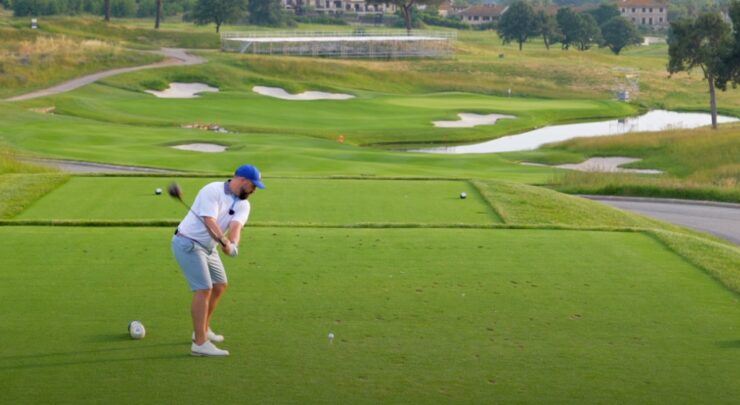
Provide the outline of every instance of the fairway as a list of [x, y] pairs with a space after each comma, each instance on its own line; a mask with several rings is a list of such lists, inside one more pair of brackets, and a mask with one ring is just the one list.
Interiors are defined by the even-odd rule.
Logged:
[[[740, 312], [736, 296], [650, 238], [640, 234], [535, 230], [323, 229], [257, 228], [248, 230], [241, 257], [226, 261], [231, 285], [213, 326], [224, 333], [231, 358], [199, 360], [189, 357], [189, 292], [169, 252], [170, 229], [2, 227], [0, 286], [0, 323], [4, 339], [0, 351], [0, 378], [4, 402], [186, 403], [212, 401], [229, 403], [538, 402], [548, 399], [574, 403], [612, 402], [617, 403], [729, 403], [740, 395], [736, 356], [740, 347]], [[126, 335], [126, 324], [137, 318], [149, 328], [146, 340], [132, 341]], [[333, 345], [327, 341], [328, 332], [337, 335]], [[39, 240], [47, 248], [39, 255]]]
[[[502, 135], [520, 132], [552, 123], [610, 117], [622, 117], [635, 114], [638, 110], [629, 105], [612, 101], [584, 100], [556, 100], [497, 97], [466, 93], [441, 93], [418, 96], [380, 94], [363, 91], [355, 99], [343, 101], [287, 101], [259, 95], [246, 88], [216, 93], [207, 93], [192, 99], [161, 99], [145, 93], [128, 91], [101, 85], [92, 85], [70, 93], [52, 97], [56, 113], [109, 122], [139, 125], [178, 126], [195, 123], [216, 123], [232, 131], [244, 132], [297, 134], [333, 139], [342, 133], [351, 144], [453, 142], [491, 139]], [[490, 125], [467, 129], [435, 128], [431, 122], [439, 120], [458, 120], [457, 112], [514, 114], [517, 118]], [[156, 71], [146, 73], [158, 81], [166, 73]]]
[[[6, 140], [25, 152], [40, 153], [50, 157], [170, 169], [189, 172], [230, 173], [238, 166], [248, 161], [258, 166], [266, 176], [381, 176], [477, 177], [484, 178], [497, 178], [530, 183], [542, 183], [554, 173], [552, 168], [524, 166], [510, 162], [497, 155], [446, 156], [362, 148], [329, 140], [286, 134], [221, 134], [193, 129], [135, 126], [100, 122], [68, 116], [33, 113], [9, 104], [7, 109], [0, 109], [0, 141]], [[225, 153], [202, 153], [172, 149], [172, 145], [196, 142], [214, 143], [229, 146]]]
[[[265, 179], [269, 189], [255, 193], [251, 200], [254, 213], [249, 223], [345, 225], [368, 223], [411, 224], [482, 224], [499, 223], [500, 219], [484, 201], [476, 189], [466, 181], [337, 180], [321, 179]], [[157, 187], [166, 190], [171, 181], [176, 181], [183, 187], [188, 204], [192, 203], [201, 187], [210, 182], [224, 180], [217, 178], [179, 178], [75, 177], [58, 189], [42, 198], [17, 217], [18, 219], [119, 220], [181, 220], [187, 211], [165, 194], [157, 196], [154, 192]], [[464, 201], [458, 197], [463, 191], [469, 196]]]

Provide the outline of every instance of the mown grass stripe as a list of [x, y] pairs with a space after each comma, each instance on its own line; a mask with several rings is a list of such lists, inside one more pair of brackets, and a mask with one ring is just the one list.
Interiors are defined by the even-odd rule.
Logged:
[[[436, 224], [410, 223], [367, 223], [333, 224], [256, 222], [247, 225], [247, 227], [305, 228], [328, 229], [433, 229], [521, 229], [544, 230], [593, 231], [620, 232], [643, 232], [651, 229], [638, 227], [582, 226], [577, 226], [546, 224]], [[180, 220], [39, 220], [0, 220], [0, 226], [54, 226], [87, 227], [173, 227], [179, 225]]]
[[[322, 176], [319, 175], [315, 176], [262, 176], [265, 181], [277, 179], [300, 180], [360, 180], [393, 181], [469, 181], [472, 179], [466, 177], [418, 176], [364, 176], [336, 175]], [[134, 172], [130, 173], [76, 173], [71, 176], [76, 177], [136, 177], [159, 178], [168, 178], [172, 177], [181, 178], [198, 178], [229, 177], [233, 176], [233, 172], [188, 172], [166, 173], [139, 173]]]
[[644, 232], [678, 256], [695, 267], [699, 268], [728, 289], [740, 295], [740, 248], [726, 244], [691, 235], [663, 230], [649, 229]]
[[477, 192], [480, 197], [486, 204], [491, 210], [491, 214], [495, 216], [495, 217], [504, 224], [508, 222], [506, 220], [494, 203], [486, 194], [484, 190], [481, 187], [479, 182], [471, 179], [472, 180], [468, 180], [468, 184]]

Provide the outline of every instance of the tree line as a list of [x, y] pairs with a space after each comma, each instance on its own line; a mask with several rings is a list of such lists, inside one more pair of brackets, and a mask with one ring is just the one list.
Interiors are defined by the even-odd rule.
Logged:
[[520, 50], [527, 41], [535, 37], [542, 37], [547, 50], [552, 45], [560, 43], [563, 50], [573, 47], [580, 51], [588, 50], [594, 45], [607, 47], [618, 55], [625, 46], [642, 43], [642, 37], [637, 28], [632, 22], [621, 16], [616, 4], [604, 4], [592, 10], [578, 13], [569, 7], [559, 8], [556, 14], [549, 14], [542, 10], [536, 11], [531, 3], [520, 0], [512, 2], [509, 8], [500, 18], [497, 29], [498, 34], [504, 43], [517, 42]]
[[[104, 15], [107, 7], [111, 17], [122, 18], [144, 18], [156, 16], [158, 0], [0, 0], [3, 7], [12, 11], [16, 17], [29, 16], [72, 15], [88, 14], [99, 15]], [[162, 15], [169, 16], [187, 14], [192, 11], [197, 0], [167, 0], [162, 2]]]
[[281, 6], [280, 0], [121, 0], [0, 0], [0, 5], [13, 11], [16, 17], [30, 16], [73, 15], [85, 14], [102, 15], [107, 22], [112, 18], [144, 18], [155, 17], [155, 28], [159, 27], [160, 20], [168, 16], [181, 15], [184, 21], [191, 21], [197, 24], [207, 24], [214, 23], [218, 32], [222, 24], [242, 21], [257, 25], [268, 25], [272, 26], [291, 25]]

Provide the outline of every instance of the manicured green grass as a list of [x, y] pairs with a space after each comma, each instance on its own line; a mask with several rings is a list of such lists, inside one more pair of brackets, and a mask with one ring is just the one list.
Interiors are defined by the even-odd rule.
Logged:
[[[161, 99], [149, 94], [95, 85], [75, 92], [54, 97], [46, 102], [56, 106], [56, 113], [77, 116], [101, 121], [136, 125], [177, 126], [195, 123], [216, 123], [232, 131], [249, 132], [298, 134], [333, 139], [342, 134], [350, 144], [419, 144], [429, 142], [443, 142], [448, 143], [492, 139], [504, 134], [523, 132], [528, 129], [566, 121], [621, 117], [636, 113], [636, 109], [628, 105], [609, 101], [528, 99], [500, 97], [461, 93], [444, 93], [408, 96], [349, 91], [358, 97], [351, 100], [294, 101], [282, 100], [254, 93], [250, 83], [219, 94], [209, 93], [195, 99]], [[501, 120], [495, 124], [470, 128], [436, 128], [432, 121], [459, 120], [457, 114], [465, 112], [488, 114], [496, 113], [514, 115], [516, 119]], [[172, 76], [171, 81], [197, 82], [205, 79], [211, 86], [221, 87], [220, 83], [199, 67], [192, 67], [184, 74], [181, 69], [141, 73], [142, 81], [163, 81], [162, 77]], [[266, 85], [258, 79], [250, 79], [251, 83]], [[238, 74], [230, 80], [238, 80]], [[167, 86], [171, 80], [164, 80]]]
[[[241, 164], [248, 163], [256, 164], [266, 176], [354, 175], [359, 176], [413, 176], [470, 178], [474, 177], [497, 178], [533, 183], [544, 183], [551, 175], [553, 169], [523, 166], [511, 163], [495, 155], [448, 156], [415, 153], [383, 151], [369, 148], [361, 148], [332, 141], [299, 136], [268, 134], [221, 134], [191, 129], [145, 127], [103, 123], [77, 118], [28, 112], [10, 103], [7, 109], [0, 109], [0, 140], [15, 145], [21, 153], [30, 151], [52, 157], [200, 172], [230, 173]], [[230, 146], [226, 152], [213, 154], [175, 150], [170, 145], [193, 142], [217, 143]]]
[[[411, 224], [486, 224], [499, 222], [498, 217], [472, 186], [465, 181], [338, 180], [316, 179], [266, 179], [269, 189], [257, 191], [250, 199], [253, 211], [250, 223], [321, 225], [348, 225], [368, 223]], [[22, 219], [137, 220], [180, 220], [187, 211], [167, 195], [167, 186], [173, 179], [163, 178], [103, 177], [76, 177], [62, 187], [42, 198], [16, 218]], [[186, 203], [192, 203], [198, 190], [205, 184], [224, 179], [192, 178], [175, 178], [184, 190]], [[156, 188], [162, 188], [165, 194], [157, 196], [154, 192]], [[466, 192], [469, 197], [463, 201], [459, 197], [460, 192]]]
[[[202, 402], [352, 403], [405, 402], [540, 402], [543, 398], [570, 403], [618, 402], [732, 402], [740, 393], [734, 378], [740, 370], [733, 354], [738, 349], [738, 298], [648, 237], [631, 233], [477, 230], [332, 230], [255, 228], [248, 231], [241, 257], [226, 261], [231, 286], [214, 319], [214, 327], [225, 334], [232, 356], [226, 359], [190, 359], [189, 291], [169, 251], [170, 229], [0, 227], [1, 280], [0, 327], [5, 338], [0, 353], [5, 402]], [[126, 335], [126, 324], [137, 318], [149, 329], [144, 341], [131, 341]], [[327, 341], [329, 331], [336, 335], [333, 345]]]

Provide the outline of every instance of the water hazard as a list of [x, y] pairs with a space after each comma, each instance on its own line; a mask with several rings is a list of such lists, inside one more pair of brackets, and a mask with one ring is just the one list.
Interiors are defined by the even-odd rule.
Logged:
[[[618, 135], [633, 132], [651, 132], [675, 129], [691, 129], [711, 124], [711, 115], [706, 113], [685, 113], [660, 110], [655, 110], [637, 117], [595, 122], [548, 126], [520, 134], [507, 136], [477, 144], [409, 150], [415, 152], [451, 154], [484, 153], [511, 152], [537, 149], [544, 144], [563, 141], [579, 137], [605, 136]], [[736, 122], [740, 120], [734, 117], [718, 116], [718, 123]]]

